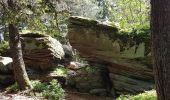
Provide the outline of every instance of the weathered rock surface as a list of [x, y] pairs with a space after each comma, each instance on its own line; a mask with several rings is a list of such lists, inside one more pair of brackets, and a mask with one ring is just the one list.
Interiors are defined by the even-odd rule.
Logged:
[[8, 73], [12, 71], [12, 62], [13, 62], [12, 58], [8, 57], [4, 57], [0, 56], [0, 73]]
[[24, 60], [27, 67], [31, 67], [32, 68], [44, 70], [49, 69], [56, 66], [61, 59], [64, 58], [64, 51], [60, 42], [53, 38], [49, 36], [36, 34], [28, 33], [29, 34], [25, 34], [21, 35], [22, 44], [23, 54]]
[[105, 69], [107, 68], [100, 67], [99, 68], [97, 64], [96, 64], [92, 66], [91, 66], [87, 64], [86, 66], [80, 67], [80, 69], [70, 69], [67, 73], [67, 86], [70, 87], [78, 92], [85, 93], [89, 93], [94, 95], [103, 96], [111, 96], [111, 93], [109, 92], [111, 88], [109, 87], [112, 87], [110, 83], [112, 82], [109, 80], [108, 81], [108, 76], [104, 74], [106, 74], [107, 73]]
[[70, 17], [69, 21], [68, 30], [68, 36], [70, 43], [73, 47], [73, 48], [77, 49], [82, 57], [86, 58], [86, 60], [93, 62], [99, 63], [105, 65], [109, 70], [110, 74], [110, 78], [113, 84], [113, 88], [117, 91], [115, 92], [119, 94], [126, 93], [136, 93], [153, 88], [153, 83], [154, 85], [153, 78], [153, 72], [151, 62], [151, 60], [149, 56], [150, 52], [148, 41], [150, 40], [145, 41], [141, 39], [143, 38], [137, 39], [142, 36], [139, 36], [131, 37], [126, 34], [126, 35], [119, 33], [118, 29], [109, 25], [106, 25], [101, 23], [97, 21], [86, 18], [78, 17]]
[[105, 88], [103, 81], [104, 81], [104, 80], [101, 74], [100, 69], [98, 69], [90, 67], [86, 66], [88, 67], [84, 67], [80, 69], [73, 71], [75, 70], [70, 70], [68, 73], [67, 81], [67, 85], [75, 88], [80, 92], [86, 93], [90, 93], [91, 90], [95, 89], [99, 89], [103, 88], [101, 89]]
[[[66, 45], [61, 46], [63, 45], [60, 42], [53, 38], [49, 36], [40, 34], [32, 33], [28, 33], [26, 34], [21, 34], [20, 39], [21, 37], [22, 42], [22, 46], [23, 52], [24, 61], [26, 65], [27, 72], [29, 76], [29, 78], [34, 80], [38, 79], [44, 81], [49, 81], [53, 79], [58, 79], [59, 81], [65, 81], [66, 76], [61, 76], [56, 73], [53, 69], [58, 67], [58, 64], [61, 63], [61, 58], [64, 64], [67, 60], [68, 64], [73, 58], [73, 54], [72, 49], [70, 46]], [[13, 72], [12, 67], [12, 58], [6, 57], [1, 57], [0, 55], [0, 84], [10, 84], [14, 82]], [[62, 82], [60, 83], [65, 83], [66, 82]]]

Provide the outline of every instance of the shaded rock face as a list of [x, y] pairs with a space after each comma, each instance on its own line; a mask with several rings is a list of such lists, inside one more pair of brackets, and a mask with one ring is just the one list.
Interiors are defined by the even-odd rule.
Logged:
[[61, 60], [61, 64], [65, 65], [63, 66], [68, 66], [69, 65], [72, 60], [73, 62], [74, 54], [72, 48], [72, 46], [68, 44], [66, 45], [62, 45], [65, 55], [64, 54], [64, 59]]
[[70, 45], [64, 45], [62, 46], [65, 53], [65, 58], [68, 59], [72, 60], [73, 58], [73, 54], [74, 56], [72, 48]]
[[67, 86], [71, 87], [75, 89], [79, 92], [86, 93], [95, 94], [93, 95], [107, 96], [109, 95], [108, 92], [109, 91], [106, 85], [107, 82], [108, 84], [108, 82], [104, 76], [105, 75], [101, 75], [103, 74], [103, 70], [100, 68], [96, 66], [86, 66], [84, 67], [83, 67], [79, 69], [75, 70], [71, 69], [68, 71], [67, 82]]
[[14, 82], [14, 79], [12, 74], [11, 76], [12, 70], [12, 62], [13, 62], [12, 58], [8, 57], [4, 57], [0, 56], [0, 87], [3, 87], [10, 84]]
[[110, 80], [112, 81], [113, 87], [117, 94], [128, 93], [137, 93], [146, 90], [152, 89], [154, 84], [153, 80], [153, 73], [151, 61], [150, 57], [148, 56], [150, 51], [147, 46], [146, 42], [142, 42], [142, 40], [138, 41], [137, 39], [133, 40], [131, 40], [131, 38], [126, 35], [121, 35], [123, 34], [118, 33], [118, 29], [109, 25], [106, 25], [94, 20], [88, 19], [89, 18], [75, 17], [76, 16], [69, 18], [68, 32], [68, 36], [70, 43], [73, 47], [73, 48], [77, 49], [82, 57], [89, 61], [102, 64], [106, 67], [108, 68], [109, 72]]
[[53, 38], [49, 36], [33, 34], [32, 33], [28, 33], [28, 34], [21, 35], [22, 44], [23, 54], [24, 60], [27, 67], [31, 67], [31, 68], [44, 70], [49, 69], [56, 66], [61, 59], [64, 58], [64, 51], [60, 42]]

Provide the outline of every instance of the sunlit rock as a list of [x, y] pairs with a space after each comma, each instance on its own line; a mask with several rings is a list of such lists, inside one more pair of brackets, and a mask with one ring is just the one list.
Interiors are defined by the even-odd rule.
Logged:
[[21, 35], [22, 44], [23, 54], [24, 60], [27, 67], [31, 67], [32, 68], [44, 70], [49, 69], [53, 67], [57, 66], [60, 60], [64, 58], [64, 51], [60, 42], [53, 38], [49, 36], [46, 35], [29, 33], [27, 34], [25, 34]]
[[[132, 35], [124, 33], [119, 31], [119, 29], [114, 26], [103, 24], [101, 22], [87, 18], [72, 16], [74, 17], [70, 17], [68, 27], [68, 36], [70, 43], [73, 47], [75, 49], [80, 53], [81, 57], [82, 57], [91, 62], [102, 64], [109, 70], [110, 80], [112, 81], [113, 87], [116, 91], [116, 94], [131, 93], [136, 93], [153, 88], [154, 82], [151, 58], [152, 57], [148, 56], [150, 54], [149, 39], [141, 36], [144, 36], [139, 34]], [[130, 82], [134, 82], [134, 84], [132, 83]]]

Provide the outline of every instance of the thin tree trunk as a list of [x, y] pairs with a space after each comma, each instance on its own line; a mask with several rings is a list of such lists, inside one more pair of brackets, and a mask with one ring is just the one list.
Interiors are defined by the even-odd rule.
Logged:
[[56, 11], [55, 13], [55, 17], [56, 23], [56, 27], [59, 33], [60, 34], [61, 34], [58, 21], [58, 15]]
[[152, 48], [154, 65], [154, 69], [156, 88], [158, 96], [158, 100], [170, 100], [170, 0], [151, 0], [151, 24], [152, 42]]
[[19, 33], [17, 28], [12, 24], [9, 24], [9, 31], [10, 47], [12, 55], [13, 61], [13, 67], [14, 71], [15, 79], [18, 84], [19, 88], [22, 90], [24, 90], [32, 88], [32, 87], [29, 80], [28, 76], [26, 72], [25, 66], [22, 55], [21, 42], [19, 37]]

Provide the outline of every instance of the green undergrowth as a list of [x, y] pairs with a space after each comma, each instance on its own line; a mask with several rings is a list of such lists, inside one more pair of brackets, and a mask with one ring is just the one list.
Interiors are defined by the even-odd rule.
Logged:
[[97, 68], [93, 67], [89, 65], [88, 65], [85, 67], [80, 69], [82, 72], [93, 73], [97, 71]]
[[6, 41], [4, 41], [0, 43], [0, 55], [2, 55], [7, 51], [5, 50], [9, 49], [9, 43]]
[[[33, 88], [32, 90], [25, 94], [25, 95], [32, 96], [43, 97], [48, 100], [63, 100], [64, 96], [64, 91], [61, 86], [58, 82], [57, 80], [52, 80], [52, 81], [48, 83], [44, 82], [40, 82], [39, 80], [34, 80], [36, 81], [31, 81]], [[6, 87], [6, 92], [9, 93], [17, 93], [19, 91], [18, 86], [17, 84], [14, 84], [12, 85], [7, 88]]]
[[141, 93], [137, 95], [122, 95], [115, 100], [157, 100], [156, 91], [154, 90], [150, 90], [152, 91], [147, 91], [143, 93]]
[[14, 93], [18, 91], [19, 91], [18, 85], [16, 83], [6, 88], [6, 92], [9, 93]]
[[33, 81], [32, 84], [34, 88], [33, 89], [34, 92], [38, 92], [40, 96], [42, 96], [46, 98], [46, 99], [55, 100], [62, 100], [62, 99], [64, 96], [64, 91], [61, 86], [57, 81], [58, 80], [53, 80], [49, 83], [43, 83], [39, 81]]
[[68, 72], [68, 69], [63, 67], [58, 67], [54, 69], [54, 73], [55, 73], [59, 76], [67, 76]]

